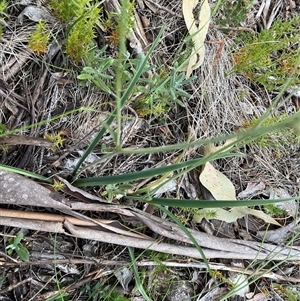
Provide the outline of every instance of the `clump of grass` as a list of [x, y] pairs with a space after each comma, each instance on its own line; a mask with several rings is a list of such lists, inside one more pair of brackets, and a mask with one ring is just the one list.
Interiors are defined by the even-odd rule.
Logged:
[[100, 3], [93, 4], [91, 0], [74, 0], [70, 1], [66, 0], [50, 0], [50, 6], [53, 10], [55, 15], [59, 17], [59, 19], [66, 23], [67, 27], [66, 52], [71, 58], [75, 63], [78, 63], [87, 56], [88, 53], [93, 44], [93, 40], [96, 36], [95, 31], [95, 26], [100, 22], [101, 14]]
[[37, 54], [40, 55], [47, 52], [47, 47], [49, 39], [49, 35], [46, 29], [45, 24], [46, 26], [45, 22], [41, 21], [39, 21], [37, 25], [35, 30], [30, 36], [28, 43], [29, 48]]
[[262, 30], [258, 35], [248, 33], [242, 36], [246, 42], [245, 45], [235, 52], [233, 56], [236, 64], [233, 70], [234, 71], [243, 75], [258, 84], [263, 85], [268, 91], [281, 90], [289, 79], [291, 87], [300, 84], [300, 79], [298, 75], [300, 69], [299, 62], [300, 55], [299, 40], [299, 35], [300, 17], [295, 17], [290, 20], [286, 21], [279, 20], [275, 22], [271, 28], [267, 30]]

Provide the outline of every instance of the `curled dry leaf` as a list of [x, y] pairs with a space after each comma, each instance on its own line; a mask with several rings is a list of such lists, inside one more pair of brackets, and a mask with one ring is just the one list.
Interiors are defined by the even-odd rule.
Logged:
[[246, 189], [239, 193], [238, 196], [240, 198], [247, 198], [255, 196], [261, 193], [265, 190], [265, 184], [262, 182], [256, 183], [258, 182], [250, 182], [249, 184], [248, 182]]
[[184, 19], [190, 35], [194, 44], [194, 45], [190, 59], [186, 66], [183, 68], [186, 72], [186, 76], [190, 78], [192, 71], [200, 67], [204, 60], [205, 51], [205, 47], [204, 42], [208, 31], [211, 14], [210, 7], [207, 0], [205, 0], [202, 2], [199, 15], [198, 20], [195, 19], [193, 12], [199, 2], [198, 0], [183, 0], [182, 6]]

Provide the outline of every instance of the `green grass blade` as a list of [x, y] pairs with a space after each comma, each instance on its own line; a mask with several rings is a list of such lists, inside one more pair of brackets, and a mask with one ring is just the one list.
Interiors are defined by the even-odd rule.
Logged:
[[211, 271], [208, 260], [207, 259], [201, 247], [193, 236], [183, 224], [179, 221], [177, 217], [173, 215], [170, 211], [163, 207], [164, 206], [157, 205], [157, 207], [170, 217], [182, 230], [189, 238], [199, 252], [211, 276], [212, 276]]
[[[157, 198], [152, 198], [148, 200], [144, 200], [141, 198], [135, 198], [155, 205], [162, 205], [175, 207], [188, 208], [231, 208], [236, 207], [251, 206], [271, 204], [285, 202], [298, 199], [299, 201], [300, 197], [296, 197], [292, 198], [276, 199], [264, 200], [260, 199], [242, 200], [203, 200], [183, 199], [179, 199]], [[128, 198], [134, 198], [132, 197], [128, 196]]]
[[176, 150], [181, 150], [185, 148], [193, 147], [197, 146], [206, 145], [212, 143], [220, 142], [235, 138], [237, 139], [232, 145], [239, 143], [240, 146], [246, 143], [242, 141], [248, 142], [254, 140], [260, 136], [268, 134], [272, 132], [289, 128], [293, 128], [297, 126], [300, 122], [300, 111], [291, 116], [275, 124], [268, 126], [257, 127], [247, 130], [236, 133], [228, 134], [224, 135], [220, 135], [214, 138], [202, 139], [187, 143], [181, 143], [163, 146], [155, 147], [144, 149], [123, 149], [117, 154], [124, 154], [128, 155], [137, 154], [141, 154], [148, 153], [146, 154], [164, 152]]
[[[183, 168], [192, 167], [196, 167], [202, 165], [211, 160], [211, 155], [206, 157], [197, 159], [193, 159], [188, 161], [177, 163], [171, 165], [160, 167], [150, 169], [131, 173], [124, 174], [111, 176], [95, 177], [85, 178], [77, 180], [73, 183], [74, 186], [79, 187], [99, 186], [103, 185], [112, 184], [124, 183], [141, 179], [154, 177], [160, 175], [175, 171]], [[218, 158], [222, 158], [229, 157], [233, 156], [233, 154], [219, 154]]]
[[40, 180], [44, 182], [53, 183], [52, 179], [47, 178], [36, 173], [25, 170], [18, 168], [4, 165], [0, 164], [0, 169], [15, 173], [25, 176], [30, 177], [35, 179]]
[[152, 301], [153, 300], [149, 297], [144, 289], [143, 285], [142, 285], [138, 271], [137, 265], [136, 263], [136, 259], [134, 255], [134, 250], [132, 247], [128, 247], [130, 257], [132, 265], [134, 276], [136, 286], [138, 290], [145, 299], [145, 300], [150, 301]]
[[13, 130], [5, 131], [5, 132], [0, 134], [0, 138], [2, 138], [8, 136], [12, 134], [16, 134], [32, 128], [34, 128], [38, 126], [45, 125], [51, 122], [62, 118], [75, 113], [83, 111], [89, 111], [93, 110], [92, 108], [88, 107], [79, 107], [81, 108], [74, 109], [59, 115], [52, 117], [48, 119], [43, 120], [39, 122], [24, 126]]

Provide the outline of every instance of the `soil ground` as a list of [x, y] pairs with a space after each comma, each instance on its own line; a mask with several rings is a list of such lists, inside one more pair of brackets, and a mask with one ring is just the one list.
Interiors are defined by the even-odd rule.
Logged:
[[[111, 95], [96, 88], [81, 85], [77, 78], [83, 65], [73, 63], [63, 50], [65, 34], [61, 21], [47, 21], [53, 38], [46, 54], [38, 55], [28, 47], [28, 40], [36, 25], [36, 21], [23, 11], [28, 7], [42, 8], [56, 20], [46, 1], [8, 1], [9, 5], [0, 42], [0, 123], [10, 131], [34, 124], [38, 124], [1, 142], [0, 163], [49, 177], [57, 176], [67, 181], [73, 167], [115, 105]], [[198, 77], [185, 90], [194, 97], [181, 99], [184, 106], [173, 104], [167, 113], [159, 116], [143, 115], [132, 103], [126, 104], [122, 112], [122, 148], [147, 148], [184, 142], [189, 134], [193, 140], [208, 138], [237, 131], [250, 120], [262, 116], [278, 96], [279, 91], [268, 91], [250, 79], [231, 71], [234, 66], [233, 52], [240, 47], [237, 37], [240, 32], [259, 32], [279, 20], [286, 20], [299, 15], [300, 3], [286, 0], [271, 2], [257, 0], [243, 16], [242, 8], [236, 17], [244, 16], [237, 25], [228, 14], [233, 12], [222, 7], [212, 19], [205, 43], [206, 47], [205, 59], [201, 67], [192, 73]], [[20, 216], [6, 219], [0, 216], [0, 300], [145, 300], [136, 288], [138, 284], [127, 247], [115, 241], [108, 243], [95, 239], [45, 230], [43, 224], [37, 227], [17, 223]], [[248, 290], [235, 295], [227, 300], [300, 300], [300, 274], [299, 261], [255, 260], [217, 257], [209, 260], [215, 274], [210, 274], [201, 260], [186, 256], [175, 255], [136, 248], [135, 255], [142, 283], [152, 300], [221, 300], [233, 287], [234, 277], [245, 269], [253, 274], [258, 271], [262, 273], [246, 285]], [[272, 198], [277, 191], [278, 197], [297, 196], [299, 192], [300, 171], [299, 144], [291, 145], [287, 137], [277, 141], [278, 136], [273, 136], [275, 143], [286, 146], [279, 151], [271, 147], [262, 147], [254, 143], [243, 147], [239, 150], [244, 156], [216, 160], [213, 164], [216, 169], [226, 175], [234, 185], [237, 195], [246, 190], [248, 184], [264, 186], [247, 198]], [[150, 59], [160, 73], [168, 72], [174, 64], [173, 59], [188, 32], [184, 20], [180, 1], [140, 1], [135, 2], [136, 38], [146, 53], [162, 26], [166, 26], [163, 36]], [[114, 197], [112, 203], [116, 207], [108, 209], [89, 210], [87, 204], [96, 202], [96, 198], [108, 198], [103, 193], [107, 187], [76, 191], [71, 187], [63, 196], [70, 202], [87, 202], [78, 212], [89, 218], [110, 221], [113, 229], [135, 226], [139, 234], [180, 246], [189, 246], [170, 237], [164, 240], [162, 233], [157, 233], [139, 220], [130, 219], [124, 212], [130, 207], [165, 220], [163, 213], [154, 207]], [[172, 212], [191, 229], [221, 238], [260, 242], [265, 240], [264, 231], [281, 229], [251, 215], [245, 216], [232, 223], [216, 220], [204, 220], [200, 223], [195, 222], [192, 211], [173, 208]], [[183, 151], [172, 151], [162, 154], [121, 155], [102, 161], [82, 171], [80, 177], [116, 175], [174, 163]], [[182, 177], [175, 188], [163, 193], [166, 197], [198, 199], [211, 197], [199, 183], [200, 169], [195, 169]], [[1, 204], [1, 209], [29, 213], [33, 211], [40, 214], [60, 214], [58, 207], [36, 208], [33, 200], [31, 206], [14, 203]], [[9, 239], [21, 232], [24, 236], [22, 243], [29, 252], [29, 262], [23, 262], [14, 254], [7, 254]], [[293, 247], [299, 252], [299, 219], [296, 214], [277, 219], [282, 227], [290, 227], [288, 233], [294, 233]], [[300, 109], [298, 96], [288, 97], [286, 93], [281, 96], [275, 115], [284, 112], [290, 114]], [[114, 56], [117, 50], [110, 36], [99, 27], [95, 40], [99, 48], [109, 45], [105, 53]], [[98, 160], [115, 143], [108, 133], [92, 153]], [[60, 132], [64, 140], [61, 146], [54, 150], [49, 149], [45, 135]], [[203, 148], [197, 147], [185, 153], [185, 160], [203, 157]], [[117, 1], [104, 1], [103, 14], [107, 17]], [[81, 107], [97, 107], [97, 110], [73, 111]], [[39, 188], [28, 182], [23, 183], [34, 191]], [[269, 242], [276, 246], [280, 242], [269, 237]], [[46, 124], [37, 123], [50, 118], [54, 119]], [[4, 193], [4, 182], [2, 177], [0, 192]], [[51, 185], [44, 184], [40, 191], [45, 188], [51, 190]], [[135, 54], [128, 41], [128, 51]], [[244, 1], [227, 1], [233, 5]], [[290, 239], [287, 233], [280, 238]], [[140, 181], [141, 188], [147, 183]], [[210, 0], [211, 8], [216, 4]]]

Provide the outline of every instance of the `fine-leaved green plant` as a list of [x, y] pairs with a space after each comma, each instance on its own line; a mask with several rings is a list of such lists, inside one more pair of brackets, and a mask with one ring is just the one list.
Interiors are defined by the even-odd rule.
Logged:
[[6, 125], [1, 123], [0, 124], [0, 134], [4, 134], [6, 130]]
[[109, 75], [108, 72], [109, 68], [114, 64], [115, 64], [115, 59], [114, 59], [110, 57], [101, 57], [101, 56], [107, 47], [103, 47], [97, 54], [99, 55], [97, 58], [97, 68], [94, 68], [90, 66], [83, 67], [83, 69], [80, 75], [78, 75], [78, 79], [92, 83], [103, 91], [109, 93], [111, 93], [113, 86], [112, 82], [113, 76]]
[[158, 74], [154, 74], [148, 81], [146, 79], [145, 81], [147, 85], [139, 85], [137, 88], [138, 92], [142, 93], [138, 99], [135, 99], [132, 104], [139, 114], [141, 116], [153, 115], [155, 117], [163, 115], [168, 113], [169, 109], [173, 107], [175, 103], [183, 107], [184, 107], [183, 101], [179, 100], [183, 97], [189, 98], [192, 96], [184, 90], [184, 87], [193, 81], [197, 77], [191, 77], [187, 79], [184, 73], [180, 72], [178, 64], [175, 62], [171, 72], [164, 70]]
[[93, 46], [93, 40], [95, 37], [95, 26], [100, 23], [101, 14], [100, 3], [94, 3], [90, 0], [50, 0], [50, 6], [54, 12], [62, 21], [66, 23], [67, 30], [66, 31], [67, 35], [66, 40], [66, 52], [74, 62], [78, 63], [86, 57], [89, 51]]
[[253, 33], [247, 33], [241, 36], [244, 45], [234, 53], [234, 57], [236, 65], [233, 70], [244, 75], [256, 83], [262, 85], [269, 91], [280, 90], [289, 79], [289, 86], [297, 86], [300, 82], [298, 74], [299, 70], [300, 49], [299, 44], [299, 33], [300, 17], [298, 16], [288, 20], [276, 20], [270, 29], [265, 29], [257, 34]]
[[30, 36], [28, 43], [29, 48], [37, 54], [39, 55], [47, 52], [47, 47], [49, 39], [49, 34], [47, 30], [46, 29], [46, 23], [42, 21], [39, 21], [37, 25], [35, 30]]
[[216, 19], [216, 23], [225, 27], [225, 26], [229, 26], [233, 27], [240, 26], [241, 22], [244, 22], [246, 18], [252, 2], [251, 0], [246, 0], [228, 1], [224, 0], [226, 1], [221, 1], [221, 4], [219, 9], [221, 16]]

